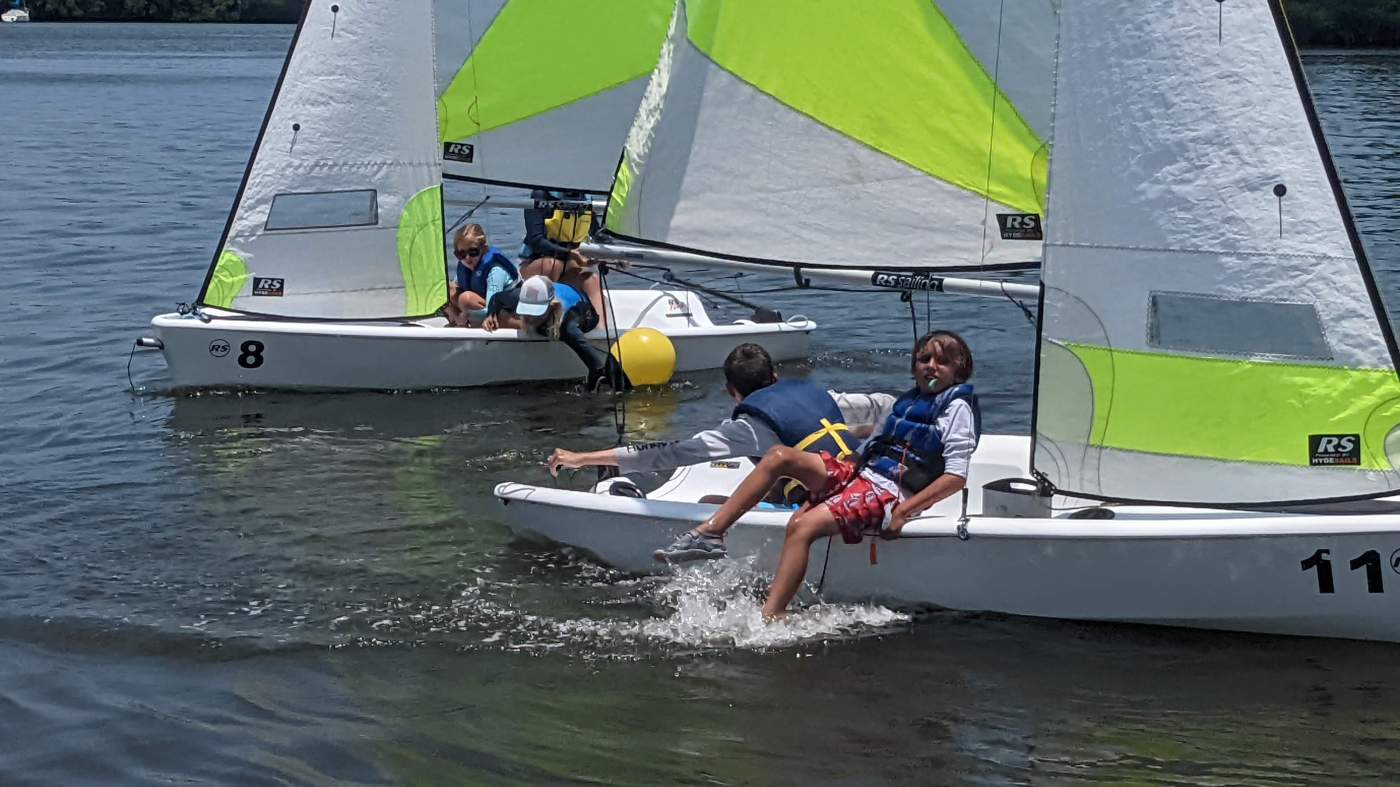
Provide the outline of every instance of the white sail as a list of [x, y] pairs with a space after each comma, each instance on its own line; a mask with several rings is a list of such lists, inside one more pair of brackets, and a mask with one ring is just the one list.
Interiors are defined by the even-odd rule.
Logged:
[[439, 104], [442, 166], [448, 176], [483, 182], [606, 193], [612, 184], [620, 149], [655, 62], [675, 0], [632, 0], [602, 4], [551, 0], [434, 0], [437, 23], [437, 92]]
[[430, 3], [383, 0], [343, 0], [338, 3], [309, 3], [298, 29], [221, 246], [199, 298], [200, 304], [265, 315], [338, 319], [388, 318], [429, 314], [445, 303], [441, 186], [433, 80], [433, 23]]
[[874, 256], [885, 269], [986, 269], [1034, 264], [1039, 258], [1056, 29], [1053, 0], [892, 0], [875, 4], [803, 0], [683, 0], [628, 141], [608, 209], [607, 228], [629, 240], [739, 259], [845, 267]]
[[1281, 10], [1268, 0], [1186, 3], [1179, 0], [1066, 0], [1061, 4], [1056, 96], [1035, 425], [1034, 468], [1056, 487], [1070, 493], [1115, 499], [1240, 505], [1376, 495], [1400, 489], [1394, 458], [1400, 455], [1400, 396], [1393, 339], [1314, 115]]

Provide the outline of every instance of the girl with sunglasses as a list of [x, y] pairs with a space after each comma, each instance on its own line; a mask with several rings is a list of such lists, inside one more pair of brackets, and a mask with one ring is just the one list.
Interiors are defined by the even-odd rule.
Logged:
[[496, 248], [489, 245], [484, 228], [480, 224], [466, 224], [454, 238], [454, 255], [458, 261], [454, 278], [449, 283], [448, 317], [453, 324], [465, 327], [470, 324], [480, 325], [485, 316], [485, 309], [494, 295], [515, 285], [521, 278], [513, 262]]

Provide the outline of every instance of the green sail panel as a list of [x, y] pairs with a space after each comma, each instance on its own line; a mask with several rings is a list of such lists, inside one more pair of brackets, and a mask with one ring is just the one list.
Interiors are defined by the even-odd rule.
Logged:
[[430, 315], [440, 308], [447, 302], [447, 290], [443, 272], [443, 247], [444, 225], [442, 211], [442, 186], [433, 186], [414, 195], [403, 210], [397, 232], [397, 248], [405, 295], [405, 314], [415, 316]]
[[893, 0], [872, 4], [835, 2], [682, 0], [627, 140], [610, 196], [606, 227], [623, 238], [744, 259], [813, 266], [960, 270], [1034, 266], [1039, 260], [1049, 150], [1044, 140], [1049, 128], [1057, 21], [1053, 0], [1018, 2], [1017, 16], [1004, 18], [983, 0]]
[[[1048, 164], [1044, 142], [1020, 115], [935, 2], [855, 4], [844, 0], [797, 0], [736, 3], [713, 0], [691, 0], [686, 4], [689, 39], [725, 70], [823, 124], [934, 177], [1026, 213], [1041, 212]], [[871, 53], [854, 69], [850, 56]]]
[[226, 250], [219, 255], [213, 271], [203, 301], [207, 305], [227, 309], [231, 307], [236, 296], [242, 291], [249, 277], [247, 266], [241, 256], [234, 252]]
[[[1308, 468], [1315, 462], [1313, 435], [1357, 435], [1355, 462], [1332, 464], [1337, 469], [1395, 471], [1384, 446], [1400, 418], [1400, 382], [1392, 369], [1356, 369], [1306, 364], [1195, 357], [1065, 344], [1088, 377], [1093, 418], [1079, 427], [1089, 435], [1086, 445], [1169, 456]], [[1162, 428], [1169, 424], [1191, 424], [1190, 428]]]
[[[460, 63], [438, 65], [456, 70], [438, 96], [440, 142], [465, 144], [444, 155], [444, 169], [449, 173], [486, 180], [574, 188], [604, 193], [609, 186], [623, 139], [655, 62], [675, 4], [669, 0], [636, 0], [604, 4], [561, 2], [554, 0], [510, 0], [491, 16], [489, 8], [468, 6], [459, 12], [467, 21], [447, 35], [469, 36], [471, 29], [486, 28]], [[440, 8], [456, 4], [439, 0]]]

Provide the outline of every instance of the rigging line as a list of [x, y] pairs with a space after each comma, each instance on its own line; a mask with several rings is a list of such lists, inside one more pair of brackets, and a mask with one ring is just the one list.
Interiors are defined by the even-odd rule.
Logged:
[[1010, 301], [1019, 308], [1032, 327], [1036, 328], [1036, 321], [1034, 316], [1026, 305], [1006, 291], [1005, 286], [1005, 281], [1001, 285], [1002, 294]]
[[139, 339], [134, 342], [129, 355], [126, 367], [129, 385], [129, 391], [135, 396], [137, 393], [131, 371], [132, 361], [136, 350], [140, 345]]
[[622, 363], [623, 351], [620, 345], [620, 329], [617, 325], [614, 307], [607, 278], [608, 267], [606, 263], [601, 263], [598, 270], [607, 318], [604, 328], [605, 340], [608, 345], [609, 358], [614, 347], [616, 348], [617, 379], [609, 380], [612, 390], [611, 403], [616, 434], [616, 446], [623, 445], [626, 428], [626, 407], [623, 393], [625, 374]]
[[823, 562], [821, 575], [815, 592], [819, 597], [823, 588], [830, 555], [832, 542], [834, 537], [828, 534], [827, 539], [827, 546]]
[[999, 8], [997, 41], [992, 78], [993, 83], [991, 113], [987, 154], [987, 163], [986, 180], [984, 184], [984, 211], [982, 225], [982, 237], [980, 262], [985, 265], [987, 252], [988, 221], [991, 201], [990, 194], [990, 183], [992, 178], [993, 160], [993, 151], [998, 104], [1000, 95], [999, 82], [1000, 53], [1004, 23], [1005, 0], [1002, 0]]
[[906, 292], [901, 295], [909, 305], [911, 324], [911, 329], [913, 337], [913, 341], [917, 343], [919, 337], [917, 321], [917, 315], [912, 292]]
[[470, 208], [450, 225], [447, 229], [448, 234], [452, 232], [459, 226], [468, 219], [472, 217], [473, 214], [490, 200], [492, 196], [488, 195], [479, 202]]

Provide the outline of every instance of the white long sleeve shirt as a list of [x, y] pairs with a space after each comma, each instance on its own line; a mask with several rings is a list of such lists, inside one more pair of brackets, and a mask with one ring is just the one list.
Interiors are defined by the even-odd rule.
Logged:
[[[736, 419], [727, 419], [713, 429], [703, 431], [683, 440], [634, 444], [613, 449], [621, 473], [668, 469], [697, 463], [741, 456], [756, 457], [783, 443], [776, 433], [759, 419], [741, 415]], [[880, 428], [891, 409], [896, 397], [885, 393], [855, 394], [829, 392], [840, 410], [844, 421], [851, 429]], [[859, 441], [851, 440], [852, 447]]]

